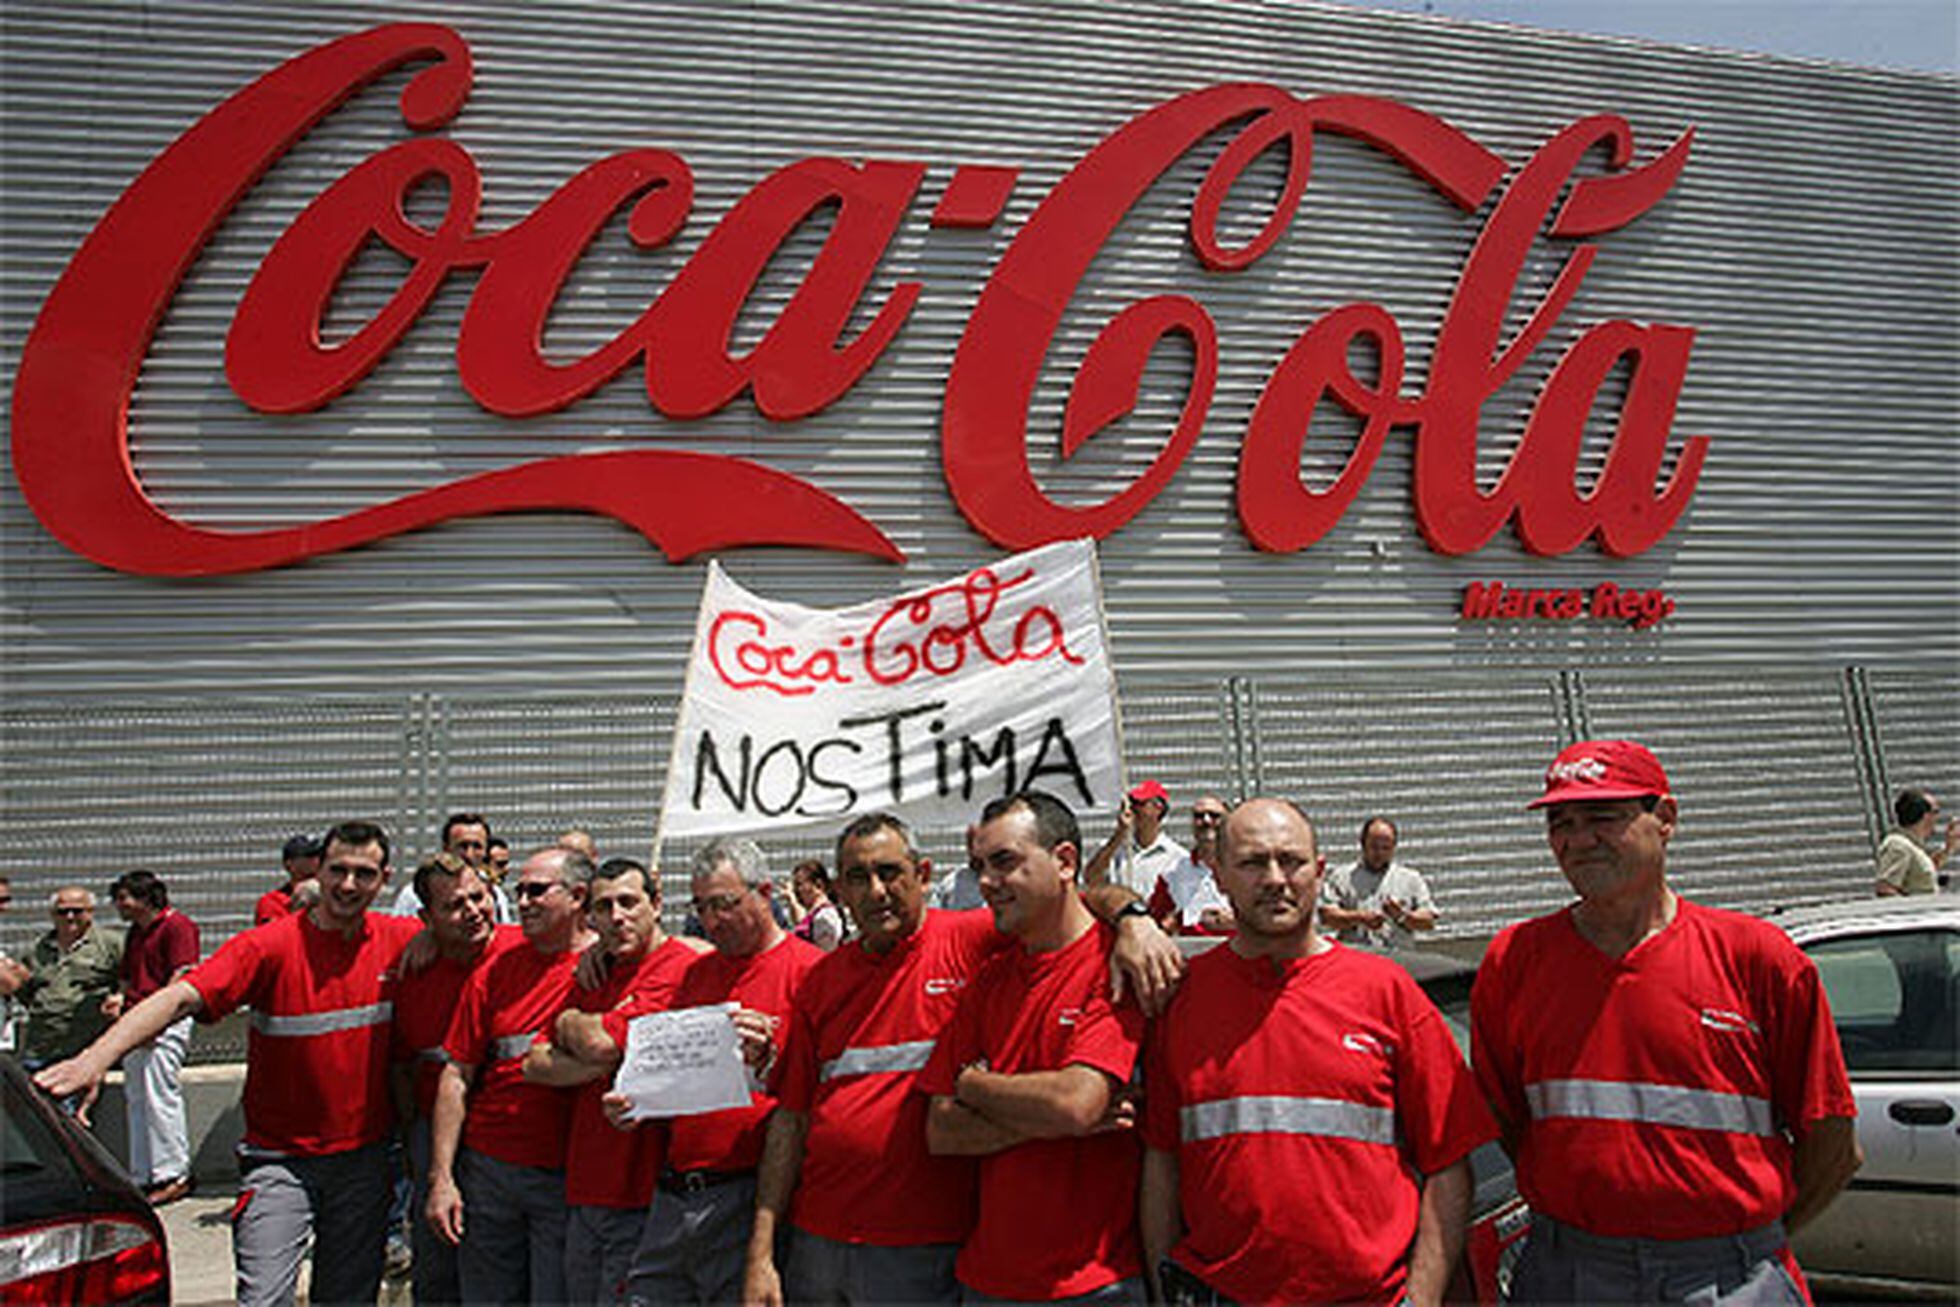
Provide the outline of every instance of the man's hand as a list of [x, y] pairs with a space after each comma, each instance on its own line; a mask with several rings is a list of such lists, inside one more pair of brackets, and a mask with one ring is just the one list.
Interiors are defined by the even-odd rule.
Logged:
[[85, 1091], [96, 1092], [109, 1067], [92, 1055], [95, 1045], [68, 1059], [48, 1066], [33, 1074], [33, 1079], [38, 1086], [53, 1097], [62, 1098]]
[[1157, 1016], [1166, 1010], [1185, 969], [1185, 961], [1176, 944], [1150, 918], [1133, 915], [1120, 919], [1111, 959], [1111, 1003], [1120, 1003], [1127, 992], [1134, 991], [1138, 1003], [1146, 1016]]
[[742, 1007], [731, 1015], [740, 1043], [741, 1054], [745, 1063], [759, 1077], [764, 1076], [775, 1054], [773, 1035], [780, 1019], [762, 1012]]
[[432, 1174], [428, 1199], [425, 1208], [425, 1219], [438, 1236], [452, 1246], [459, 1246], [464, 1232], [464, 1201], [451, 1174]]
[[746, 1262], [742, 1290], [743, 1307], [783, 1307], [784, 1301], [780, 1276], [772, 1256], [751, 1246]]
[[616, 1129], [627, 1131], [637, 1128], [638, 1122], [627, 1117], [631, 1109], [631, 1100], [624, 1094], [616, 1092], [608, 1092], [602, 1096], [601, 1102], [602, 1110], [608, 1122]]
[[1131, 1130], [1136, 1128], [1140, 1103], [1137, 1089], [1133, 1086], [1127, 1085], [1111, 1094], [1103, 1118], [1090, 1130], [1092, 1134]]
[[118, 991], [109, 994], [103, 999], [100, 1008], [102, 1014], [112, 1022], [120, 1017], [124, 1009], [126, 1001], [124, 994]]
[[1200, 924], [1205, 930], [1217, 933], [1230, 933], [1236, 929], [1236, 919], [1231, 909], [1220, 907], [1209, 907], [1202, 910], [1200, 916]]

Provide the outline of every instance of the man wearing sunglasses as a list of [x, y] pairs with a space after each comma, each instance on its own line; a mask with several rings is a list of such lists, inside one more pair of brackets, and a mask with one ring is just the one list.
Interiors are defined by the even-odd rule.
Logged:
[[448, 1059], [439, 1077], [433, 1114], [426, 1218], [440, 1237], [459, 1248], [458, 1280], [465, 1302], [562, 1302], [566, 1297], [564, 1253], [568, 1216], [563, 1185], [570, 1098], [553, 1088], [524, 1080], [523, 1058], [571, 993], [579, 952], [592, 941], [583, 918], [595, 867], [587, 857], [563, 848], [549, 848], [527, 858], [514, 885], [523, 940], [496, 953], [463, 983], [443, 1047]]
[[[26, 1008], [27, 1025], [20, 1058], [30, 1071], [74, 1055], [94, 1040], [109, 1023], [103, 1004], [118, 989], [124, 941], [121, 932], [96, 926], [94, 919], [95, 896], [82, 886], [67, 886], [55, 891], [50, 900], [51, 929], [35, 944], [16, 993]], [[0, 977], [0, 992], [7, 988], [4, 977]]]

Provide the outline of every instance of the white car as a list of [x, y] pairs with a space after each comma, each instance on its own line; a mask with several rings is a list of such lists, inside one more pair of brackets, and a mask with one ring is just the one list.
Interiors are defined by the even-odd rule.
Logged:
[[1960, 896], [1936, 895], [1862, 900], [1789, 910], [1773, 917], [1816, 964], [1830, 1001], [1856, 1098], [1864, 1165], [1835, 1203], [1792, 1240], [1799, 1264], [1818, 1286], [1836, 1291], [1960, 1300]]

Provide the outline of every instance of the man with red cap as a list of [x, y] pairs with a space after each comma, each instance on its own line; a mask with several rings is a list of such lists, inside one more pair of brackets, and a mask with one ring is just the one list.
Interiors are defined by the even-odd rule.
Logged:
[[1480, 1083], [1500, 1118], [1534, 1222], [1511, 1291], [1513, 1302], [1695, 1301], [1722, 1304], [1808, 1301], [1786, 1234], [1822, 1211], [1859, 1165], [1853, 1102], [1838, 1041], [1816, 968], [1779, 929], [1754, 918], [1688, 903], [1666, 883], [1666, 855], [1679, 812], [1658, 759], [1637, 742], [1608, 740], [1577, 743], [1558, 755], [1532, 808], [1545, 808], [1550, 848], [1579, 900], [1556, 913], [1505, 929], [1486, 953], [1473, 990], [1473, 1060]]
[[1119, 810], [1116, 829], [1083, 868], [1082, 883], [1086, 886], [1108, 881], [1125, 887], [1147, 901], [1159, 880], [1189, 860], [1189, 852], [1162, 829], [1171, 804], [1167, 789], [1157, 780], [1145, 780], [1129, 789]]

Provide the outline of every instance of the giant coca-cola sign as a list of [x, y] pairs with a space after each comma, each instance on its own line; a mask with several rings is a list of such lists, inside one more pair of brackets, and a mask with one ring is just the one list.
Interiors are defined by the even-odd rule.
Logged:
[[[1612, 320], [1586, 325], [1550, 372], [1500, 479], [1486, 489], [1476, 475], [1480, 413], [1567, 311], [1598, 250], [1580, 242], [1514, 336], [1503, 332], [1528, 251], [1538, 238], [1579, 242], [1633, 223], [1666, 196], [1689, 155], [1692, 132], [1638, 165], [1630, 126], [1609, 114], [1574, 121], [1515, 167], [1443, 119], [1386, 99], [1351, 95], [1302, 98], [1273, 85], [1237, 82], [1183, 94], [1119, 127], [1054, 186], [1008, 245], [972, 312], [946, 380], [941, 434], [944, 475], [958, 509], [987, 538], [1011, 548], [1117, 532], [1174, 478], [1208, 415], [1221, 347], [1205, 305], [1187, 295], [1156, 294], [1125, 307], [1104, 326], [1073, 379], [1060, 436], [1065, 457], [1132, 408], [1146, 360], [1168, 334], [1185, 337], [1195, 363], [1177, 425], [1143, 474], [1092, 506], [1059, 505], [1029, 470], [1029, 413], [1044, 358], [1083, 275], [1130, 208], [1179, 159], [1222, 128], [1232, 132], [1190, 205], [1189, 246], [1206, 269], [1227, 276], [1252, 266], [1284, 238], [1310, 178], [1315, 132], [1341, 133], [1385, 153], [1470, 220], [1494, 194], [1438, 330], [1424, 386], [1405, 388], [1406, 343], [1395, 318], [1375, 303], [1346, 304], [1314, 320], [1272, 372], [1243, 432], [1236, 503], [1246, 536], [1265, 551], [1304, 550], [1338, 522], [1395, 427], [1413, 433], [1413, 515], [1430, 547], [1447, 555], [1476, 551], [1509, 521], [1530, 551], [1557, 555], [1594, 537], [1608, 554], [1636, 555], [1669, 533], [1696, 488], [1707, 438], [1669, 442], [1694, 332], [1685, 326]], [[592, 163], [508, 229], [479, 228], [480, 173], [468, 150], [448, 139], [417, 134], [375, 154], [326, 187], [272, 246], [238, 304], [226, 344], [226, 378], [242, 403], [269, 414], [314, 411], [354, 388], [395, 347], [452, 273], [476, 278], [454, 349], [459, 383], [487, 411], [516, 418], [562, 410], [637, 365], [652, 408], [673, 419], [711, 415], [745, 395], [770, 420], [793, 423], [849, 394], [904, 328], [924, 286], [904, 281], [864, 311], [870, 325], [845, 338], [889, 242], [911, 214], [926, 167], [918, 161], [807, 158], [760, 180], [718, 223], [646, 311], [608, 344], [577, 360], [545, 357], [541, 330], [568, 275], [611, 218], [625, 212], [633, 244], [656, 249], [679, 233], [693, 209], [693, 174], [682, 156], [657, 148], [630, 149]], [[13, 465], [28, 502], [54, 536], [99, 564], [142, 574], [199, 575], [268, 568], [457, 517], [529, 509], [593, 511], [630, 523], [675, 559], [730, 545], [785, 544], [903, 558], [877, 525], [817, 486], [750, 461], [666, 448], [552, 457], [468, 478], [298, 528], [219, 532], [176, 520], [148, 497], [131, 463], [126, 422], [131, 394], [159, 323], [204, 245], [268, 168], [349, 98], [392, 70], [427, 59], [400, 99], [407, 128], [429, 134], [460, 112], [474, 80], [469, 47], [448, 27], [397, 23], [334, 41], [289, 61], [221, 104], [163, 151], [104, 215], [52, 289], [23, 351], [13, 394]], [[733, 352], [733, 326], [772, 256], [816, 211], [835, 205], [830, 234], [793, 295], [753, 349]], [[383, 242], [412, 265], [382, 309], [346, 340], [323, 344], [320, 326], [337, 285], [368, 240]], [[1013, 192], [1015, 169], [962, 167], [924, 220], [940, 226], [991, 226]], [[1283, 148], [1286, 180], [1263, 227], [1243, 245], [1220, 238], [1220, 210], [1253, 160]], [[1339, 477], [1322, 489], [1304, 483], [1300, 464], [1314, 408], [1329, 399], [1360, 420], [1361, 434]], [[1581, 437], [1609, 373], [1626, 377], [1614, 437], [1599, 475], [1580, 489]], [[447, 183], [447, 211], [431, 226], [409, 218], [404, 197], [431, 177]], [[1602, 146], [1612, 163], [1605, 175], [1574, 177], [1581, 159]]]

